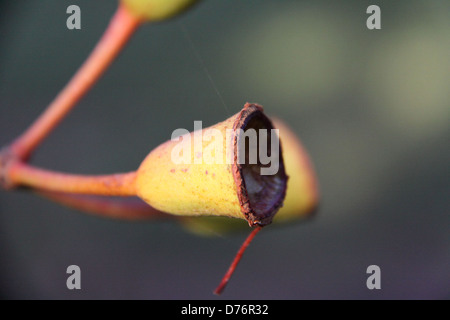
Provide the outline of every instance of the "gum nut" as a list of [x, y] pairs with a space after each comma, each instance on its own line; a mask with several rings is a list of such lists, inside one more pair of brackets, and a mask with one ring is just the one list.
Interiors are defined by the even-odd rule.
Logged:
[[[247, 103], [240, 112], [226, 120], [208, 128], [186, 133], [155, 148], [144, 160], [137, 171], [136, 188], [138, 196], [155, 208], [166, 213], [183, 216], [224, 216], [245, 219], [250, 226], [270, 224], [274, 215], [282, 205], [286, 194], [287, 181], [281, 148], [277, 135], [273, 139], [269, 133], [265, 136], [254, 135], [256, 141], [251, 142], [247, 135], [248, 132], [272, 131], [273, 126], [260, 105]], [[258, 154], [256, 149], [264, 144], [268, 150], [276, 149], [277, 171], [273, 174], [263, 174], [268, 168], [259, 161], [252, 161], [252, 155]]]

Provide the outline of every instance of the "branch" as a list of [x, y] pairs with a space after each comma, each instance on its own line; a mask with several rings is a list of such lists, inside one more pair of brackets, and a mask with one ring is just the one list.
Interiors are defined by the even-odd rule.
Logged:
[[21, 160], [27, 160], [34, 150], [49, 134], [71, 110], [75, 105], [88, 91], [95, 83], [109, 66], [127, 42], [131, 36], [140, 24], [140, 20], [135, 16], [131, 14], [120, 4], [104, 34], [88, 58], [69, 82], [42, 114], [38, 117], [30, 127], [9, 146], [11, 153]]
[[106, 175], [81, 175], [62, 173], [42, 169], [20, 162], [16, 161], [9, 164], [5, 169], [4, 176], [5, 184], [10, 188], [21, 186], [30, 187], [34, 189], [52, 191], [71, 193], [100, 195], [117, 196], [136, 196], [135, 184], [136, 172]]

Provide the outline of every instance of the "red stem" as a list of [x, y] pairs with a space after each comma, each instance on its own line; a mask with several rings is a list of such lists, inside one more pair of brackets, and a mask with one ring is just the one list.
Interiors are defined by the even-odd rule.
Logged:
[[49, 134], [53, 129], [96, 82], [112, 62], [127, 42], [131, 36], [140, 24], [140, 20], [131, 14], [120, 4], [107, 29], [100, 40], [97, 45], [88, 58], [65, 87], [51, 103], [48, 107], [25, 132], [14, 141], [10, 147], [11, 152], [19, 159], [24, 160], [28, 158], [34, 150]]
[[10, 185], [17, 186], [24, 186], [42, 190], [72, 193], [117, 196], [136, 196], [135, 184], [136, 172], [106, 175], [81, 175], [61, 173], [42, 169], [20, 162], [13, 162], [7, 168], [6, 176]]
[[244, 252], [256, 234], [260, 231], [262, 227], [258, 225], [254, 229], [249, 235], [241, 246], [234, 259], [226, 273], [222, 279], [219, 285], [214, 291], [215, 294], [220, 295], [223, 291], [228, 283], [231, 276], [235, 270], [238, 264], [242, 257]]

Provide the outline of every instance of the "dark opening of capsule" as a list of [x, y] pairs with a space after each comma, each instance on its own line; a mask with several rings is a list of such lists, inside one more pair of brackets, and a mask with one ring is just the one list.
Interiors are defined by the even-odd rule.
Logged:
[[[275, 132], [272, 133], [273, 126], [271, 122], [264, 114], [261, 108], [255, 105], [250, 105], [243, 110], [240, 120], [240, 127], [237, 127], [236, 143], [237, 163], [234, 164], [235, 168], [235, 174], [243, 180], [241, 188], [238, 188], [238, 195], [242, 209], [248, 220], [250, 225], [265, 225], [270, 223], [275, 214], [281, 206], [285, 197], [287, 178], [284, 167], [281, 145]], [[261, 131], [265, 131], [265, 133], [261, 134]]]

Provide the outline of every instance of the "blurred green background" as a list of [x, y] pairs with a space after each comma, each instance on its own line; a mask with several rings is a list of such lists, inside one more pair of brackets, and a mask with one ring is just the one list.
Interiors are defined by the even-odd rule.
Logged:
[[[239, 111], [246, 101], [262, 103], [267, 113], [286, 119], [302, 140], [316, 166], [322, 201], [314, 220], [282, 227], [268, 227], [254, 239], [222, 297], [211, 295], [247, 233], [206, 239], [190, 234], [175, 223], [114, 221], [91, 216], [52, 203], [27, 192], [0, 192], [0, 294], [2, 298], [23, 299], [450, 299], [449, 139], [450, 135], [450, 1], [355, 1], [206, 0], [177, 19], [141, 28], [108, 72], [37, 151], [31, 162], [45, 168], [77, 173], [110, 173], [134, 170], [152, 148], [169, 139], [174, 128], [193, 129], [193, 120], [202, 120], [205, 126], [214, 124]], [[20, 134], [56, 95], [92, 49], [116, 9], [117, 1], [13, 0], [0, 2], [0, 145], [5, 145]], [[82, 290], [69, 291], [66, 287], [66, 267], [72, 264], [80, 265]], [[72, 4], [80, 5], [82, 30], [66, 29], [66, 7]], [[381, 6], [381, 30], [366, 29], [366, 8], [373, 3]], [[373, 264], [381, 267], [381, 290], [366, 289], [366, 268]]]

